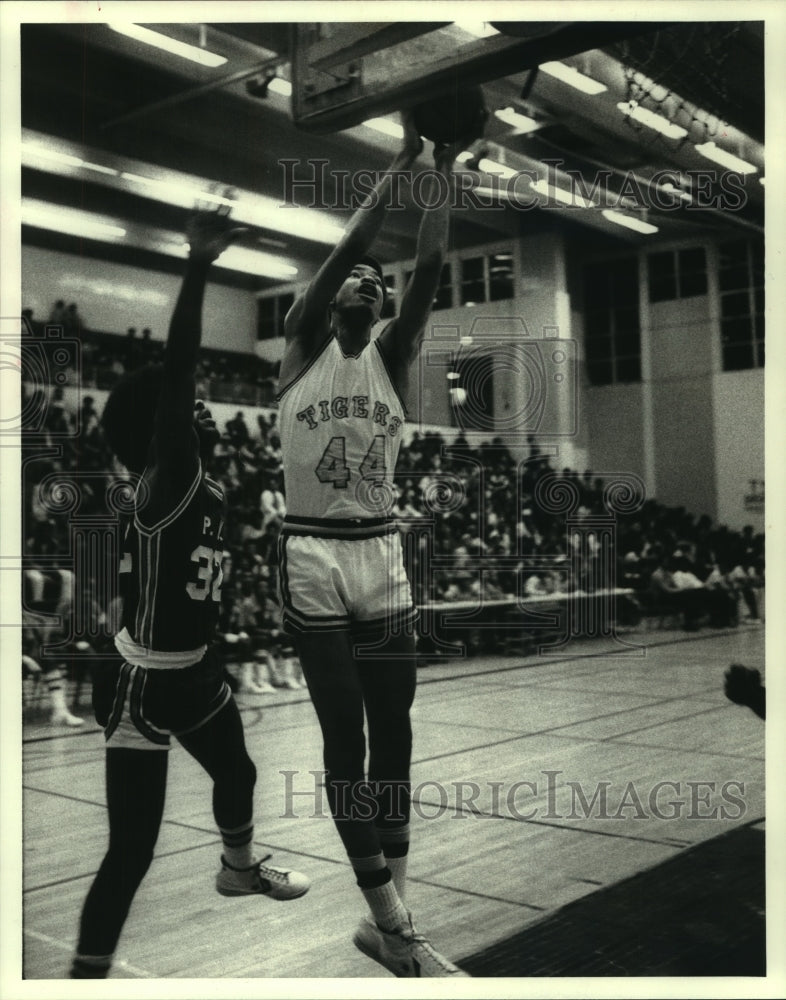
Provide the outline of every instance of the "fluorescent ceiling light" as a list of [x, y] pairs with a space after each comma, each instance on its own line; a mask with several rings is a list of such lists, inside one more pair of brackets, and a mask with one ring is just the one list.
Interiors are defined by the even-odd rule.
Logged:
[[80, 167], [84, 164], [81, 158], [42, 146], [25, 144], [25, 151], [32, 159], [37, 158], [59, 162], [72, 166]]
[[533, 119], [516, 111], [511, 106], [503, 109], [498, 109], [494, 113], [497, 118], [523, 132], [530, 132], [539, 128], [539, 123]]
[[610, 209], [604, 209], [602, 214], [607, 220], [618, 225], [626, 227], [643, 234], [652, 234], [658, 232], [658, 227], [639, 219], [639, 218], [621, 213]]
[[659, 190], [664, 191], [688, 203], [692, 203], [692, 198], [691, 194], [676, 186], [671, 181], [663, 184], [659, 185]]
[[[312, 241], [335, 245], [342, 236], [344, 231], [327, 212], [283, 204], [277, 199], [239, 190], [234, 197], [226, 198], [211, 189], [227, 187], [218, 185], [215, 181], [161, 168], [139, 161], [125, 160], [133, 169], [126, 171], [115, 170], [81, 160], [75, 156], [47, 148], [43, 144], [46, 138], [36, 133], [28, 133], [22, 143], [22, 162], [27, 166], [70, 177], [75, 169], [81, 167], [113, 175], [106, 183], [115, 189], [132, 190], [137, 194], [167, 204], [192, 210], [198, 202], [203, 201], [232, 206], [232, 218], [237, 222]], [[159, 176], [145, 176], [140, 171], [154, 172]]]
[[307, 239], [327, 243], [336, 243], [343, 235], [344, 230], [333, 223], [329, 217], [308, 209], [280, 204], [273, 199], [251, 194], [239, 195], [237, 199], [226, 198], [192, 184], [154, 179], [123, 171], [122, 177], [144, 187], [151, 197], [169, 204], [191, 209], [201, 200], [231, 207], [233, 220]]
[[618, 102], [617, 107], [623, 114], [653, 129], [670, 138], [677, 139], [685, 137], [688, 133], [686, 129], [673, 123], [663, 116], [641, 106], [634, 100], [626, 102]]
[[297, 275], [298, 269], [294, 266], [283, 263], [278, 257], [258, 251], [240, 247], [230, 246], [217, 260], [217, 266], [253, 274], [282, 279], [293, 278]]
[[152, 197], [169, 204], [191, 209], [200, 201], [234, 207], [234, 201], [192, 184], [183, 184], [144, 176], [129, 172], [123, 171], [120, 175], [122, 179], [139, 185], [147, 189], [145, 193]]
[[608, 90], [605, 85], [582, 73], [570, 66], [558, 61], [551, 61], [540, 64], [539, 69], [582, 92], [593, 96]]
[[214, 68], [222, 65], [228, 61], [225, 57], [209, 51], [174, 39], [168, 36], [141, 26], [137, 24], [113, 21], [106, 23], [109, 28], [130, 38], [165, 51], [171, 54], [197, 63], [207, 67]]
[[460, 373], [453, 371], [447, 373], [446, 378], [452, 381], [460, 379]]
[[738, 171], [744, 174], [756, 173], [758, 168], [754, 165], [717, 146], [715, 143], [710, 141], [705, 143], [696, 145], [695, 148], [701, 155], [713, 161], [734, 171]]
[[[158, 230], [140, 229], [130, 234], [123, 228], [112, 224], [107, 218], [84, 211], [55, 205], [31, 199], [23, 199], [21, 209], [22, 224], [53, 231], [108, 242], [120, 242], [180, 258], [186, 257], [189, 246], [180, 234]], [[297, 275], [299, 269], [282, 261], [278, 256], [240, 247], [231, 246], [221, 254], [218, 260], [218, 266], [231, 270], [282, 280], [290, 280]]]
[[105, 174], [117, 176], [119, 172], [111, 168], [91, 162], [85, 161], [78, 157], [40, 144], [27, 141], [22, 142], [22, 161], [24, 165], [43, 170], [48, 169], [38, 161], [40, 160], [60, 163], [69, 167], [84, 168]]
[[478, 167], [482, 172], [499, 175], [505, 178], [510, 178], [517, 175], [518, 171], [514, 169], [487, 158], [481, 158], [478, 163]]
[[126, 230], [120, 227], [104, 221], [99, 217], [87, 212], [55, 205], [49, 203], [31, 199], [23, 199], [21, 209], [22, 224], [75, 236], [112, 241], [121, 240], [126, 234]]
[[531, 188], [538, 193], [547, 197], [555, 199], [563, 204], [573, 207], [588, 208], [593, 208], [597, 205], [592, 201], [571, 190], [566, 190], [558, 187], [550, 186], [546, 181], [541, 179], [530, 184]]
[[463, 163], [468, 161], [472, 159], [474, 155], [471, 151], [465, 150], [458, 154], [456, 158], [457, 162]]
[[114, 176], [118, 176], [119, 172], [113, 168], [111, 168], [101, 165], [85, 161], [82, 161], [81, 166], [84, 168], [107, 175]]
[[404, 130], [402, 125], [394, 120], [382, 117], [377, 117], [366, 120], [361, 124], [383, 134], [397, 138], [403, 138], [404, 134]]
[[[297, 268], [282, 262], [272, 255], [245, 248], [230, 246], [217, 258], [216, 266], [230, 270], [277, 279], [285, 280], [294, 278], [298, 272]], [[158, 231], [153, 239], [147, 243], [146, 247], [169, 256], [185, 258], [188, 252], [188, 243], [174, 233], [165, 233]]]

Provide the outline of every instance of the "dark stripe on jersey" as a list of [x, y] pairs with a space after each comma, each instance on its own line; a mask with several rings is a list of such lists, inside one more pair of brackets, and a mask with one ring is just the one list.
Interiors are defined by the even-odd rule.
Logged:
[[295, 536], [310, 536], [331, 539], [361, 539], [379, 537], [394, 533], [398, 530], [396, 521], [391, 518], [324, 519], [299, 517], [287, 515], [282, 525], [281, 534]]
[[136, 728], [148, 741], [160, 745], [169, 745], [169, 736], [153, 728], [145, 719], [142, 712], [142, 701], [146, 679], [146, 673], [144, 669], [138, 668], [133, 682], [130, 701], [130, 716]]
[[372, 518], [348, 518], [344, 519], [332, 518], [314, 518], [291, 515], [286, 515], [283, 526], [296, 525], [337, 527], [354, 527], [359, 526], [374, 527], [394, 523], [393, 519], [388, 517]]
[[223, 490], [219, 483], [218, 483], [206, 475], [204, 479], [205, 484], [210, 490], [213, 495], [223, 503], [225, 498]]
[[347, 619], [339, 624], [331, 625], [323, 624], [319, 619], [309, 620], [304, 625], [292, 618], [289, 614], [285, 612], [283, 618], [283, 628], [291, 633], [296, 634], [311, 631], [318, 631], [331, 632], [348, 631], [350, 628], [350, 620]]
[[129, 678], [134, 668], [127, 662], [122, 665], [117, 683], [115, 697], [110, 717], [105, 728], [105, 739], [109, 740], [119, 724], [121, 720], [129, 682]]
[[342, 616], [309, 617], [302, 614], [294, 609], [289, 584], [287, 567], [286, 536], [280, 533], [278, 546], [279, 556], [279, 575], [282, 598], [282, 625], [286, 628], [288, 623], [294, 631], [302, 631], [301, 623], [322, 623], [322, 628], [335, 629], [346, 628], [349, 619]]
[[185, 495], [171, 513], [151, 526], [144, 525], [140, 520], [138, 514], [135, 514], [134, 520], [135, 526], [139, 532], [149, 535], [158, 532], [167, 527], [183, 513], [195, 495], [202, 478], [202, 466], [200, 461], [198, 466], [196, 475]]
[[140, 546], [139, 593], [136, 624], [137, 634], [133, 638], [140, 645], [152, 648], [153, 618], [158, 582], [158, 575], [161, 540], [161, 533], [148, 536], [139, 535]]
[[403, 409], [405, 418], [408, 417], [409, 412], [405, 402], [398, 389], [391, 373], [388, 362], [378, 338], [373, 341], [377, 349], [380, 357], [382, 361], [385, 372], [392, 388]]
[[283, 605], [291, 604], [291, 598], [286, 567], [287, 563], [286, 545], [287, 537], [280, 531], [278, 539], [278, 548], [279, 578]]
[[199, 729], [222, 710], [230, 700], [232, 696], [231, 690], [225, 681], [221, 688], [212, 701], [211, 706], [206, 715], [190, 728], [182, 730], [178, 730], [173, 734], [176, 736], [186, 735]]
[[334, 336], [329, 334], [326, 340], [317, 350], [301, 371], [283, 388], [279, 392], [275, 398], [279, 403], [285, 393], [304, 377], [307, 373], [319, 359], [333, 340]]

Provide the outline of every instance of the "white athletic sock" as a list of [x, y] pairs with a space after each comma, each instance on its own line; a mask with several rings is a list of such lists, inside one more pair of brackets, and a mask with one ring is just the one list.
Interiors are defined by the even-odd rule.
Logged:
[[405, 900], [408, 854], [400, 857], [386, 857], [386, 863], [391, 872], [393, 883], [403, 904]]
[[251, 867], [255, 860], [253, 846], [253, 822], [234, 829], [220, 829], [223, 845], [223, 855], [228, 865], [234, 869], [246, 869]]
[[392, 828], [380, 828], [378, 832], [385, 859], [386, 864], [390, 871], [399, 896], [403, 903], [405, 898], [406, 890], [408, 851], [410, 836], [410, 827], [408, 823], [401, 826]]
[[383, 930], [391, 932], [409, 925], [409, 915], [398, 894], [394, 882], [392, 880], [380, 886], [361, 890], [376, 922]]

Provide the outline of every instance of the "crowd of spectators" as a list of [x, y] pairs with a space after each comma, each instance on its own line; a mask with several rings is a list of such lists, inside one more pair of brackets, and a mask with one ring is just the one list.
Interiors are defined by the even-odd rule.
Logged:
[[[500, 439], [476, 446], [460, 436], [449, 445], [439, 432], [415, 432], [401, 451], [395, 479], [395, 506], [416, 602], [421, 605], [467, 600], [482, 601], [594, 592], [618, 587], [632, 589], [645, 613], [672, 613], [686, 629], [736, 626], [741, 607], [751, 621], [760, 619], [760, 593], [764, 583], [764, 539], [747, 526], [741, 533], [649, 498], [629, 513], [609, 512], [605, 505], [604, 482], [589, 471], [556, 470], [531, 438], [528, 459], [517, 463]], [[253, 692], [303, 685], [294, 654], [279, 632], [277, 541], [286, 506], [276, 411], [267, 407], [250, 426], [242, 409], [227, 422], [215, 452], [211, 474], [222, 483], [231, 515], [226, 532], [221, 626], [224, 649], [238, 684]], [[60, 611], [72, 601], [75, 587], [93, 595], [97, 588], [74, 584], [73, 567], [72, 507], [59, 508], [59, 498], [43, 487], [58, 473], [79, 472], [79, 517], [105, 514], [105, 486], [125, 475], [106, 448], [94, 399], [86, 394], [79, 414], [67, 410], [62, 387], [23, 387], [23, 399], [42, 394], [45, 417], [41, 431], [23, 450], [25, 606], [31, 623], [25, 633], [25, 656], [35, 664], [43, 633], [34, 616]], [[565, 513], [556, 513], [538, 500], [538, 483], [546, 476], [569, 487], [574, 500], [568, 532]], [[123, 368], [155, 359], [159, 347], [149, 335], [125, 337]], [[582, 519], [597, 525], [598, 518], [612, 518], [613, 532], [602, 539], [596, 531], [580, 532]], [[93, 607], [91, 620], [109, 623], [114, 613], [110, 607]], [[100, 656], [102, 643], [91, 635], [87, 647]], [[123, 338], [115, 338], [115, 356], [121, 358]], [[84, 636], [72, 635], [73, 643], [88, 641]]]
[[[78, 383], [85, 388], [111, 389], [124, 373], [146, 364], [161, 361], [164, 343], [154, 338], [151, 328], [129, 327], [124, 335], [92, 330], [85, 326], [76, 304], [65, 305], [59, 300], [52, 309], [49, 321], [45, 323], [35, 319], [33, 310], [23, 309], [23, 334], [41, 336], [48, 327], [59, 326], [66, 338], [78, 334], [80, 344], [78, 377], [75, 364], [65, 371], [65, 385]], [[268, 406], [274, 404], [279, 365], [265, 359], [232, 351], [204, 348], [197, 369], [197, 388], [199, 397], [217, 402], [236, 402], [247, 405]]]

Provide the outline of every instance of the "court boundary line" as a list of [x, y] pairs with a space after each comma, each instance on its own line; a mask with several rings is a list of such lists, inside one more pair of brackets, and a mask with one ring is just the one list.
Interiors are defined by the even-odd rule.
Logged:
[[[418, 686], [449, 682], [468, 678], [556, 664], [614, 656], [619, 656], [629, 651], [626, 649], [613, 649], [600, 652], [578, 653], [536, 661], [496, 667], [483, 671], [476, 671], [436, 678], [418, 677]], [[661, 647], [693, 642], [705, 642], [740, 634], [738, 630], [724, 630], [705, 635], [690, 634], [647, 644], [644, 649]], [[100, 727], [84, 730], [23, 737], [21, 745], [27, 745], [54, 740], [79, 738], [101, 732]], [[306, 696], [286, 701], [279, 701], [262, 705], [246, 705], [237, 703], [241, 713], [254, 711], [259, 712], [270, 709], [302, 704], [311, 704], [310, 698]], [[750, 630], [755, 634], [760, 630], [755, 627]], [[424, 665], [422, 669], [427, 670], [428, 666]]]

